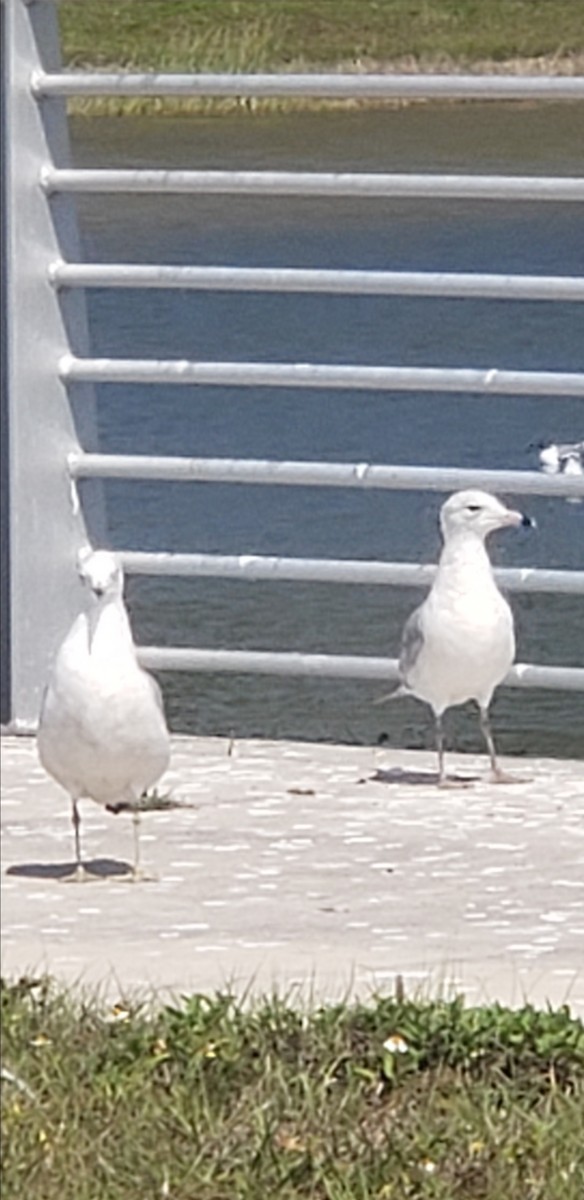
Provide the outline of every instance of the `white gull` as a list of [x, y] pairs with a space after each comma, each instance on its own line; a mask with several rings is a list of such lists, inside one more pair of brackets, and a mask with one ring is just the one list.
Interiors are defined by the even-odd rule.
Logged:
[[[139, 666], [123, 596], [123, 571], [116, 556], [106, 551], [86, 552], [80, 556], [79, 574], [91, 593], [87, 611], [78, 615], [57, 653], [43, 700], [37, 740], [39, 756], [44, 769], [70, 794], [75, 839], [76, 879], [88, 877], [81, 857], [79, 799], [87, 797], [114, 811], [136, 804], [149, 787], [156, 783], [169, 764], [170, 747], [160, 691], [155, 680]], [[139, 850], [139, 810], [132, 808], [135, 836], [133, 879], [140, 877]]]
[[[545, 474], [562, 475], [571, 477], [584, 475], [584, 441], [571, 443], [556, 443], [544, 441], [537, 444], [541, 469]], [[575, 505], [581, 504], [581, 498], [577, 496], [568, 496], [565, 502]]]
[[541, 469], [547, 474], [582, 474], [584, 470], [584, 441], [571, 443], [554, 443], [550, 441], [544, 441], [537, 444]]
[[409, 694], [429, 704], [434, 712], [439, 765], [438, 782], [441, 787], [451, 785], [445, 771], [442, 717], [447, 708], [473, 700], [478, 704], [482, 731], [487, 745], [493, 779], [498, 782], [516, 780], [504, 773], [498, 765], [488, 712], [494, 690], [503, 680], [514, 660], [515, 652], [514, 624], [511, 609], [497, 586], [485, 545], [485, 538], [496, 529], [512, 526], [533, 525], [531, 519], [504, 506], [497, 498], [483, 491], [468, 490], [453, 494], [442, 506], [440, 520], [444, 544], [432, 588], [423, 603], [411, 614], [404, 628], [399, 663], [400, 686], [391, 696]]

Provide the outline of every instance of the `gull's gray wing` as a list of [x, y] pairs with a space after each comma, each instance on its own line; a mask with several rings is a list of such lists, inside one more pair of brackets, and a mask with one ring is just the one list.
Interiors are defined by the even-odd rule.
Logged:
[[47, 700], [49, 689], [49, 683], [46, 683], [42, 693], [39, 714], [39, 726], [42, 724], [44, 716]]
[[402, 681], [407, 685], [408, 677], [416, 663], [424, 644], [424, 639], [422, 613], [422, 605], [412, 612], [403, 629], [399, 661], [399, 674]]
[[411, 694], [408, 678], [424, 645], [423, 621], [422, 614], [423, 605], [414, 610], [408, 619], [403, 629], [398, 663], [399, 685], [390, 693], [382, 696], [372, 703], [380, 704], [392, 699], [397, 698]]
[[157, 680], [152, 673], [141, 666], [142, 674], [146, 677], [153, 701], [163, 719], [166, 725], [166, 718], [164, 705], [163, 694], [159, 684]]
[[162, 716], [165, 717], [164, 705], [162, 692], [160, 686], [154, 676], [148, 671], [144, 671], [149, 683], [154, 701]]

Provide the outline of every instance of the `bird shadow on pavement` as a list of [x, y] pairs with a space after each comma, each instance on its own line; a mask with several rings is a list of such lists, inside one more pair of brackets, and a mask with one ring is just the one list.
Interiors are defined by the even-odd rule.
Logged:
[[[6, 869], [6, 874], [15, 877], [37, 879], [52, 879], [66, 881], [74, 876], [76, 867], [75, 863], [29, 863], [17, 864]], [[131, 872], [131, 867], [124, 861], [107, 858], [99, 858], [84, 862], [84, 868], [88, 879], [108, 879], [118, 877], [127, 877]]]
[[[359, 782], [374, 782], [389, 785], [404, 785], [418, 786], [431, 785], [438, 786], [439, 778], [437, 771], [426, 771], [407, 769], [397, 767], [388, 769], [379, 769], [366, 779]], [[463, 787], [468, 786], [477, 781], [479, 777], [467, 775], [463, 776], [454, 774], [448, 776], [448, 783], [454, 787]]]

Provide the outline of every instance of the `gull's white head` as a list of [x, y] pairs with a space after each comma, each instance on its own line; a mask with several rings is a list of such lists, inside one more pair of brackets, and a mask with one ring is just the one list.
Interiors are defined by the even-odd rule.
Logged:
[[509, 509], [494, 496], [481, 490], [466, 490], [452, 494], [441, 508], [440, 522], [444, 540], [447, 541], [454, 536], [464, 533], [476, 536], [483, 540], [493, 531], [500, 528], [525, 526], [530, 527], [534, 525], [532, 519], [518, 511]]
[[123, 592], [123, 572], [121, 564], [117, 556], [108, 551], [99, 551], [83, 550], [78, 557], [78, 572], [81, 579], [91, 590], [96, 599], [121, 597]]

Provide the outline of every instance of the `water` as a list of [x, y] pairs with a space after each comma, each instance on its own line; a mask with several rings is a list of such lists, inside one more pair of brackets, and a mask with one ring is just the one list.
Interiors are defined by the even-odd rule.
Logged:
[[[116, 261], [578, 274], [583, 267], [584, 228], [577, 205], [266, 198], [265, 197], [84, 197], [80, 207], [85, 251], [91, 259]], [[102, 291], [89, 295], [89, 315], [94, 353], [127, 356], [583, 370], [582, 313], [578, 305], [388, 298]], [[100, 448], [112, 452], [258, 457], [523, 469], [537, 462], [529, 443], [545, 436], [569, 441], [584, 436], [583, 400], [194, 387], [105, 386], [99, 389]], [[579, 174], [582, 106], [417, 107], [387, 112], [177, 120], [82, 120], [73, 125], [75, 161], [80, 165], [494, 172]], [[440, 548], [435, 517], [443, 496], [429, 493], [354, 492], [318, 489], [108, 482], [106, 492], [112, 545], [121, 548], [432, 561]], [[127, 588], [137, 640], [143, 643], [396, 655], [401, 625], [421, 593], [376, 587], [243, 583], [239, 581], [132, 579]], [[428, 711], [411, 699], [381, 709], [370, 706], [379, 689], [367, 682], [166, 674], [161, 677], [172, 726], [187, 731], [370, 742], [419, 747], [432, 740]], [[499, 745], [506, 752], [584, 756], [584, 698], [575, 694], [501, 691], [493, 707]], [[500, 564], [584, 569], [584, 506], [538, 497], [528, 503], [539, 532], [502, 533], [492, 540], [493, 557]], [[581, 666], [584, 651], [583, 604], [577, 597], [513, 596], [520, 660]], [[472, 708], [448, 713], [450, 735], [462, 749], [481, 747]]]

